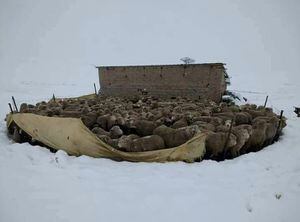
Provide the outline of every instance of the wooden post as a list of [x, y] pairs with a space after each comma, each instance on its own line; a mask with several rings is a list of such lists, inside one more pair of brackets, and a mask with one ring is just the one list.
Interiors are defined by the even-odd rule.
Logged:
[[264, 107], [265, 108], [267, 104], [268, 100], [268, 97], [270, 96], [267, 95], [265, 100]]
[[282, 122], [283, 112], [285, 111], [281, 110], [279, 119], [279, 123], [276, 130], [276, 134], [273, 140], [274, 141], [278, 141], [280, 135]]
[[223, 156], [224, 160], [226, 158], [227, 150], [228, 140], [229, 142], [231, 132], [232, 130], [234, 120], [234, 116], [231, 120], [231, 124], [229, 129], [228, 132], [224, 147]]
[[18, 112], [18, 110], [15, 100], [14, 96], [12, 96], [12, 99], [16, 112]]
[[94, 87], [95, 95], [97, 95], [97, 93], [96, 84], [94, 82]]
[[11, 113], [13, 113], [13, 110], [11, 104], [12, 103], [8, 103], [10, 110]]

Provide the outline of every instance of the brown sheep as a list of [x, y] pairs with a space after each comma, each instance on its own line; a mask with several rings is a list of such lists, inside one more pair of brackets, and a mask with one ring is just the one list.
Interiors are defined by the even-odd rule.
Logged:
[[213, 124], [201, 121], [196, 121], [190, 125], [196, 125], [200, 128], [198, 129], [210, 131], [215, 131], [216, 129], [216, 128]]
[[115, 125], [117, 124], [117, 117], [115, 115], [112, 115], [108, 116], [106, 121], [107, 121], [106, 129], [109, 130]]
[[245, 110], [245, 112], [248, 112], [252, 117], [252, 119], [254, 119], [258, 117], [269, 116], [269, 117], [276, 116], [276, 114], [272, 112], [272, 109], [270, 108], [263, 108], [265, 109], [257, 110]]
[[234, 118], [234, 114], [231, 112], [225, 112], [221, 113], [215, 113], [214, 116], [217, 117], [221, 118], [223, 121], [224, 122], [227, 120], [232, 120]]
[[223, 159], [224, 152], [237, 144], [236, 140], [237, 140], [235, 135], [231, 134], [230, 135], [227, 144], [226, 148], [225, 149], [225, 144], [228, 137], [228, 134], [223, 132], [219, 132], [215, 133], [216, 132], [210, 132], [205, 140], [206, 154], [207, 157], [212, 159], [219, 160]]
[[93, 133], [99, 135], [104, 135], [109, 136], [109, 132], [106, 131], [100, 127], [94, 127], [92, 130]]
[[154, 121], [155, 117], [151, 112], [147, 112], [146, 115], [146, 117], [145, 118], [150, 121]]
[[231, 158], [234, 158], [240, 155], [240, 151], [241, 149], [249, 139], [250, 137], [250, 135], [247, 129], [239, 127], [233, 127], [232, 129], [232, 133], [236, 136], [237, 140], [236, 139], [237, 143], [235, 146], [229, 148], [228, 152], [229, 152]]
[[[47, 108], [48, 107], [44, 104], [40, 104], [37, 108], [38, 111], [46, 110]], [[74, 109], [71, 111], [76, 110], [78, 109]], [[67, 109], [66, 108], [66, 110], [67, 110]], [[70, 110], [70, 109], [69, 108], [69, 110]]]
[[271, 117], [267, 122], [266, 137], [264, 145], [266, 146], [272, 144], [274, 140], [275, 135], [276, 136], [279, 123], [279, 119], [276, 118], [278, 117]]
[[110, 139], [107, 141], [107, 145], [108, 144], [114, 148], [117, 149], [119, 149], [118, 145], [119, 139], [119, 138], [115, 139]]
[[97, 134], [96, 136], [102, 141], [107, 144], [109, 144], [111, 139], [108, 135], [101, 135]]
[[179, 120], [183, 118], [185, 118], [183, 114], [175, 113], [173, 113], [171, 117], [171, 119], [174, 123]]
[[121, 137], [123, 134], [123, 133], [122, 129], [118, 126], [113, 126], [110, 130], [109, 135], [112, 139], [116, 139]]
[[223, 124], [223, 120], [222, 119], [218, 117], [205, 116], [202, 116], [194, 118], [194, 121], [201, 121], [213, 124], [215, 126], [219, 126], [217, 125]]
[[252, 120], [252, 116], [249, 113], [245, 112], [239, 112], [235, 113], [235, 124], [237, 125], [246, 124], [250, 124]]
[[167, 147], [175, 147], [180, 145], [186, 142], [190, 139], [200, 131], [199, 127], [194, 125], [192, 126], [183, 127], [178, 129], [174, 129], [164, 125], [157, 127], [153, 132], [153, 134], [161, 136], [164, 140]]
[[246, 105], [241, 105], [240, 108], [242, 111], [249, 110], [256, 110], [257, 106], [258, 105], [252, 104], [244, 104]]
[[161, 125], [165, 125], [169, 127], [170, 126], [171, 126], [173, 122], [171, 118], [167, 117], [163, 117], [155, 121], [155, 123], [157, 126]]
[[211, 116], [213, 112], [212, 111], [212, 107], [211, 109], [207, 107], [203, 109], [202, 108], [201, 115], [204, 116]]
[[99, 116], [96, 121], [99, 125], [100, 127], [106, 130], [108, 130], [107, 127], [107, 120], [109, 116], [109, 114], [104, 114], [106, 115]]
[[188, 125], [192, 123], [194, 120], [194, 116], [192, 112], [187, 112], [185, 113], [183, 118], [185, 118], [186, 122], [187, 120]]
[[172, 135], [175, 133], [175, 129], [173, 129], [164, 125], [162, 125], [154, 129], [153, 133], [154, 135], [158, 135], [162, 137], [164, 140], [165, 144], [167, 147], [171, 147], [173, 146], [173, 142], [172, 140], [174, 136]]
[[120, 126], [124, 126], [125, 124], [125, 119], [124, 118], [120, 116], [121, 117], [117, 117], [116, 124]]
[[15, 127], [13, 131], [12, 138], [16, 143], [22, 143], [23, 142], [22, 137], [20, 132], [21, 130], [17, 127]]
[[85, 115], [86, 114], [87, 114], [92, 111], [90, 107], [86, 106], [85, 106], [81, 109], [81, 113]]
[[152, 134], [154, 129], [158, 126], [152, 121], [142, 120], [136, 120], [134, 124], [136, 128], [136, 133], [137, 131], [138, 135], [143, 136], [147, 136]]
[[20, 111], [22, 113], [24, 113], [28, 111], [28, 107], [27, 103], [22, 103], [20, 106], [19, 112]]
[[217, 132], [226, 132], [224, 133], [228, 132], [230, 127], [227, 126], [229, 125], [220, 125], [216, 127], [215, 130]]
[[125, 135], [124, 135], [119, 139], [118, 144], [119, 149], [125, 151], [129, 152], [133, 151], [133, 140], [139, 138], [139, 136], [134, 134], [131, 134], [127, 136]]
[[225, 104], [223, 103], [221, 103], [220, 106], [220, 112], [224, 113], [229, 112], [239, 112], [240, 110], [239, 106], [233, 105], [228, 106], [225, 102]]
[[185, 118], [183, 118], [181, 119], [176, 121], [171, 127], [175, 129], [178, 129], [179, 128], [188, 126], [188, 124]]
[[262, 117], [258, 117], [253, 120], [253, 124], [254, 124], [259, 121], [265, 121], [267, 125], [266, 134], [266, 136], [264, 146], [266, 146], [272, 144], [277, 133], [279, 132], [276, 132], [281, 130], [282, 129], [278, 129], [279, 124], [280, 120], [275, 116], [266, 116]]
[[133, 140], [133, 146], [131, 151], [137, 152], [144, 151], [157, 150], [166, 148], [165, 147], [164, 141], [161, 137], [157, 135], [150, 135], [152, 136], [147, 136], [139, 138]]
[[[64, 109], [64, 110], [69, 111], [79, 110], [80, 107], [79, 104], [76, 103], [74, 104], [69, 103]], [[41, 106], [43, 106], [42, 104]]]
[[60, 112], [60, 116], [63, 117], [64, 117], [79, 118], [81, 115], [82, 114], [78, 111], [67, 111], [63, 110]]
[[61, 114], [62, 110], [60, 107], [55, 107], [50, 110], [53, 112], [53, 115], [58, 116]]
[[259, 120], [253, 124], [252, 127], [253, 129], [252, 134], [247, 142], [243, 148], [244, 152], [258, 151], [262, 149], [266, 138], [267, 123], [263, 120]]
[[90, 128], [96, 123], [97, 119], [97, 114], [92, 112], [88, 113], [88, 114], [81, 117], [82, 122], [89, 128]]

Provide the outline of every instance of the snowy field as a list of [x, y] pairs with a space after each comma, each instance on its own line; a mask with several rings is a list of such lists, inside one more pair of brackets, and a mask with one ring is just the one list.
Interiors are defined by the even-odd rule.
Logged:
[[[193, 1], [186, 3], [170, 1], [155, 3], [135, 1], [106, 3], [100, 1], [47, 1], [1, 1], [0, 16], [0, 193], [0, 222], [105, 221], [186, 221], [190, 220], [217, 221], [247, 221], [298, 222], [300, 217], [300, 120], [293, 112], [293, 106], [300, 106], [300, 74], [298, 70], [300, 56], [298, 6], [297, 1], [254, 1], [250, 3], [224, 0], [207, 2]], [[265, 97], [269, 95], [269, 105], [278, 113], [282, 108], [289, 122], [280, 141], [256, 153], [250, 153], [231, 160], [220, 162], [207, 160], [189, 165], [181, 162], [160, 164], [120, 162], [83, 156], [74, 158], [63, 152], [52, 153], [44, 148], [27, 144], [16, 144], [7, 138], [4, 117], [9, 110], [7, 104], [14, 95], [18, 104], [22, 102], [34, 103], [51, 98], [53, 93], [57, 96], [75, 96], [93, 92], [93, 83], [98, 81], [97, 72], [91, 65], [177, 63], [182, 56], [191, 56], [198, 62], [225, 61], [232, 80], [230, 88], [248, 98], [250, 103], [263, 104]], [[200, 31], [193, 29], [188, 37], [180, 31], [177, 25], [187, 28], [202, 27]], [[219, 36], [226, 29], [226, 35]]]

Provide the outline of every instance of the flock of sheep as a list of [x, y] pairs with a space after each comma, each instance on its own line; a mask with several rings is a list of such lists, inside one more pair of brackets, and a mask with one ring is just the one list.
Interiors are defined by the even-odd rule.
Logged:
[[100, 139], [104, 142], [119, 150], [131, 152], [155, 150], [169, 148], [178, 146], [186, 142], [200, 132], [208, 133], [205, 141], [206, 151], [205, 157], [209, 159], [222, 160], [225, 158], [233, 158], [245, 153], [262, 150], [260, 149], [274, 142], [278, 138], [283, 127], [285, 127], [285, 119], [281, 118], [273, 112], [271, 108], [260, 107], [250, 104], [240, 106], [224, 103], [217, 104], [210, 101], [203, 102], [186, 98], [176, 97], [168, 100], [151, 96], [117, 97], [109, 97], [100, 96], [92, 98], [80, 98], [76, 99], [52, 100], [48, 102], [41, 102], [34, 105], [22, 103], [20, 109], [20, 113], [33, 113], [48, 116], [68, 117], [81, 118], [82, 122]]

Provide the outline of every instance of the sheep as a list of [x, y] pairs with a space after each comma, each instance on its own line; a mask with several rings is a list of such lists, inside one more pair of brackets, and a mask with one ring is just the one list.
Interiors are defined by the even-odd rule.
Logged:
[[107, 125], [107, 120], [109, 116], [109, 114], [104, 114], [106, 115], [99, 116], [96, 121], [97, 123], [97, 125], [98, 123], [100, 127], [106, 130], [108, 130]]
[[259, 116], [261, 117], [257, 117], [251, 122], [254, 124], [255, 124], [260, 121], [262, 121], [266, 122], [267, 126], [266, 132], [266, 136], [264, 146], [266, 146], [272, 144], [277, 133], [280, 120], [275, 116], [262, 116], [264, 117]]
[[15, 127], [13, 131], [12, 138], [16, 143], [22, 143], [23, 141], [20, 131], [21, 130], [17, 127]]
[[60, 116], [65, 117], [80, 118], [81, 116], [81, 112], [77, 111], [69, 111], [61, 110], [60, 115]]
[[223, 120], [222, 119], [218, 117], [206, 116], [202, 116], [194, 118], [194, 121], [201, 121], [213, 124], [215, 126], [217, 126], [223, 123]]
[[249, 113], [245, 112], [238, 112], [236, 113], [235, 114], [235, 123], [236, 125], [247, 124], [251, 123], [252, 117]]
[[184, 127], [176, 129], [171, 128], [164, 125], [157, 127], [153, 132], [154, 135], [158, 135], [162, 137], [167, 147], [175, 147], [180, 145], [184, 143], [190, 139], [200, 131], [199, 127], [195, 125], [191, 126]]
[[276, 118], [278, 117], [272, 117], [267, 121], [266, 136], [264, 145], [266, 146], [272, 144], [277, 133], [279, 123], [279, 119]]
[[182, 127], [184, 127], [188, 126], [188, 123], [186, 119], [184, 118], [181, 119], [176, 121], [171, 127], [175, 129]]
[[123, 134], [123, 133], [122, 129], [118, 126], [114, 126], [110, 129], [109, 134], [109, 136], [113, 139], [115, 139], [120, 138]]
[[[229, 157], [233, 157], [237, 156], [241, 153], [252, 151], [256, 151], [273, 142], [274, 138], [286, 124], [284, 116], [280, 127], [278, 117], [274, 114], [272, 109], [249, 104], [242, 106], [229, 105], [224, 103], [218, 105], [213, 102], [203, 100], [203, 104], [196, 100], [179, 97], [168, 100], [161, 98], [157, 98], [146, 96], [138, 96], [131, 101], [128, 97], [121, 98], [115, 97], [103, 97], [92, 99], [69, 99], [38, 103], [34, 106], [29, 104], [22, 104], [20, 108], [20, 112], [29, 112], [47, 116], [55, 116], [81, 118], [83, 123], [96, 135], [108, 143], [113, 144], [114, 147], [125, 151], [130, 151], [134, 148], [132, 141], [138, 136], [144, 137], [155, 135], [162, 137], [165, 147], [175, 147], [184, 143], [190, 139], [198, 132], [202, 131], [212, 135], [217, 134], [218, 139], [223, 138], [223, 134], [227, 135], [231, 124], [231, 120], [234, 120], [230, 138], [232, 141], [236, 138], [236, 144], [225, 149], [219, 146], [214, 150], [213, 158], [220, 159], [221, 153], [228, 152]], [[132, 134], [136, 136], [127, 136]]]
[[117, 124], [117, 117], [114, 115], [109, 115], [106, 120], [106, 129], [109, 130], [115, 125]]
[[22, 113], [24, 113], [28, 111], [28, 104], [26, 103], [22, 103], [20, 106], [19, 111]]
[[109, 136], [109, 132], [106, 131], [100, 127], [94, 127], [92, 130], [93, 133], [99, 135], [104, 135]]
[[133, 150], [133, 140], [139, 138], [139, 136], [134, 134], [131, 134], [127, 136], [125, 135], [121, 136], [118, 142], [118, 147], [120, 150], [129, 152]]
[[117, 117], [116, 122], [116, 124], [120, 126], [120, 127], [125, 126], [125, 117], [124, 119], [121, 115], [120, 117]]
[[102, 141], [107, 144], [109, 144], [111, 139], [108, 135], [106, 135], [96, 134], [97, 137]]
[[225, 112], [221, 113], [215, 113], [214, 116], [217, 117], [221, 118], [223, 121], [224, 122], [227, 120], [232, 120], [234, 118], [234, 114], [231, 112]]
[[257, 110], [245, 110], [245, 112], [248, 112], [252, 117], [252, 119], [254, 119], [258, 117], [262, 117], [266, 116], [270, 117], [275, 116], [277, 115], [273, 113], [271, 108], [263, 108], [265, 109]]
[[207, 131], [215, 131], [216, 129], [216, 128], [213, 124], [201, 121], [196, 121], [191, 124], [192, 125], [196, 125], [200, 128], [199, 129]]
[[115, 139], [110, 139], [107, 141], [107, 145], [108, 144], [112, 147], [116, 149], [119, 149], [118, 145], [119, 139], [119, 138]]
[[[208, 158], [218, 160], [220, 160], [224, 158], [224, 152], [237, 144], [237, 140], [235, 135], [231, 134], [228, 137], [228, 133], [220, 132], [210, 132], [207, 136], [205, 142], [206, 154], [205, 154]], [[228, 138], [227, 144], [225, 148], [225, 144], [227, 139]]]
[[257, 106], [258, 105], [252, 104], [244, 104], [246, 105], [241, 105], [240, 108], [242, 111], [251, 110], [256, 110]]
[[143, 136], [147, 136], [152, 134], [154, 129], [158, 126], [152, 121], [142, 120], [136, 120], [134, 124], [136, 128], [136, 133], [137, 131], [138, 135]]
[[89, 128], [90, 128], [96, 123], [97, 119], [97, 114], [92, 112], [88, 113], [88, 114], [81, 117], [82, 122]]
[[151, 136], [140, 137], [142, 138], [133, 139], [132, 144], [133, 142], [133, 146], [131, 151], [137, 152], [144, 151], [157, 150], [166, 148], [165, 147], [164, 141], [160, 136], [156, 135], [149, 135]]
[[235, 141], [237, 142], [235, 146], [229, 148], [230, 157], [233, 158], [234, 158], [240, 155], [240, 151], [241, 149], [249, 139], [250, 137], [250, 135], [247, 129], [239, 127], [233, 127], [232, 129], [232, 133], [235, 135], [237, 140]]
[[252, 126], [252, 130], [253, 128], [252, 134], [247, 142], [243, 148], [244, 152], [258, 151], [261, 150], [265, 141], [266, 137], [267, 124], [266, 121], [262, 120], [257, 120]]
[[240, 111], [240, 107], [236, 105], [228, 105], [227, 103], [221, 102], [217, 109], [219, 113], [220, 111], [221, 113], [232, 112], [238, 112]]

